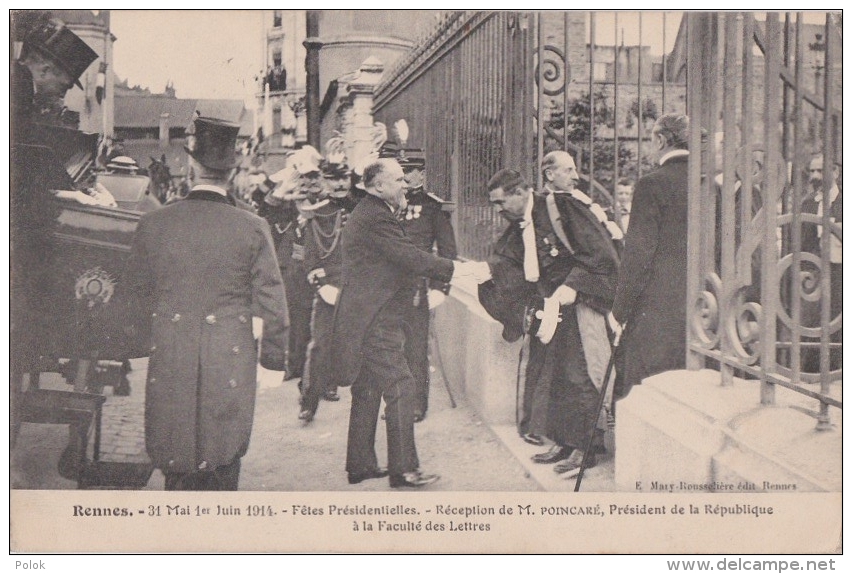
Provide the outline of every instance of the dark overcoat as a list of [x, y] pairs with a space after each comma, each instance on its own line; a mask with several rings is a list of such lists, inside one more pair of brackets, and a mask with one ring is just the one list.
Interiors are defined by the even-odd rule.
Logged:
[[618, 322], [628, 322], [622, 343], [625, 355], [624, 379], [625, 391], [645, 378], [664, 371], [685, 368], [687, 288], [688, 156], [677, 156], [668, 159], [664, 164], [638, 181], [635, 187], [630, 224], [626, 236], [616, 295], [612, 311]]
[[337, 382], [341, 387], [351, 385], [357, 377], [363, 363], [370, 358], [363, 355], [363, 341], [378, 313], [403, 289], [410, 289], [413, 297], [412, 277], [422, 276], [449, 283], [453, 273], [453, 262], [422, 251], [406, 236], [400, 223], [383, 200], [368, 194], [355, 207], [342, 234], [342, 283], [334, 322], [333, 347], [340, 352]]
[[152, 348], [148, 371], [145, 412], [147, 452], [156, 466], [167, 472], [190, 472], [223, 466], [246, 452], [252, 427], [256, 388], [257, 351], [252, 332], [252, 315], [263, 318], [266, 326], [262, 362], [266, 368], [284, 369], [288, 319], [285, 293], [268, 226], [262, 218], [237, 208], [215, 193], [194, 191], [185, 200], [144, 215], [137, 228], [125, 282], [139, 303], [152, 306]]

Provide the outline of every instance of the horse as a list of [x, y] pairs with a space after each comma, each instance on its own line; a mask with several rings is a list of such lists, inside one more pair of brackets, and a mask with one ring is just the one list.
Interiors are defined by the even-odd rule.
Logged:
[[164, 153], [159, 160], [150, 155], [151, 162], [148, 167], [148, 173], [151, 180], [151, 190], [157, 199], [164, 204], [175, 191], [170, 170], [166, 162], [166, 157]]

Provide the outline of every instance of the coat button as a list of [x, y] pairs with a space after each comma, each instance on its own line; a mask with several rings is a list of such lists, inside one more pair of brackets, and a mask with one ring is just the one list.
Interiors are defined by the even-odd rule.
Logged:
[[241, 323], [247, 323], [247, 319], [244, 315], [240, 315], [238, 318]]
[[150, 352], [152, 352], [156, 351], [157, 348], [156, 345], [155, 345], [150, 348]]
[[172, 321], [174, 322], [178, 322], [181, 318], [181, 314], [177, 313], [172, 317]]
[[237, 384], [237, 381], [234, 379], [230, 379], [228, 383], [229, 384], [231, 388], [236, 388]]
[[215, 315], [211, 315], [213, 314], [209, 315], [205, 318], [206, 323], [211, 324], [211, 325], [216, 323], [216, 319]]
[[154, 383], [158, 380], [154, 377], [151, 377], [149, 380], [150, 383]]
[[152, 317], [156, 318], [157, 317], [157, 313], [152, 313]]
[[169, 466], [173, 466], [175, 465], [175, 461], [173, 460], [169, 460], [168, 463]]
[[198, 469], [201, 470], [203, 470], [207, 468], [208, 464], [207, 465], [207, 461], [203, 461], [198, 465]]
[[239, 354], [240, 350], [239, 346], [234, 346], [232, 349], [233, 354]]

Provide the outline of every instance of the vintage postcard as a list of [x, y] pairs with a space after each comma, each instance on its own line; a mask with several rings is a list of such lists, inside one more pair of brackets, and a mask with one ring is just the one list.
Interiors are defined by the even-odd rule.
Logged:
[[833, 554], [842, 553], [842, 12], [318, 10], [22, 10], [10, 12], [11, 223], [10, 550], [14, 553], [324, 553]]

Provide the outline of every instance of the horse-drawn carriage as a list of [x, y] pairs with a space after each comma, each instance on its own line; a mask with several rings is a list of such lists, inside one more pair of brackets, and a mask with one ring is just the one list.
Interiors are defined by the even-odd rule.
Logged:
[[[79, 487], [131, 487], [144, 485], [152, 470], [143, 466], [122, 468], [99, 461], [100, 423], [104, 384], [112, 384], [117, 395], [130, 392], [124, 369], [129, 359], [149, 355], [149, 335], [144, 328], [131, 332], [126, 329], [127, 324], [146, 325], [144, 318], [133, 315], [144, 311], [125, 304], [120, 281], [130, 250], [133, 235], [142, 213], [161, 206], [151, 192], [148, 176], [98, 173], [92, 169], [97, 149], [97, 134], [84, 134], [71, 130], [42, 127], [33, 131], [51, 146], [34, 143], [13, 146], [11, 157], [12, 187], [12, 376], [10, 382], [10, 434], [13, 449], [21, 423], [69, 424], [69, 444], [60, 460], [59, 471], [63, 477], [77, 479]], [[113, 195], [117, 208], [78, 202], [70, 192], [64, 197], [49, 190], [69, 190], [72, 183], [79, 187], [98, 183]], [[46, 371], [60, 371], [74, 390], [40, 388], [39, 374]], [[95, 435], [91, 461], [88, 455], [90, 436]]]

